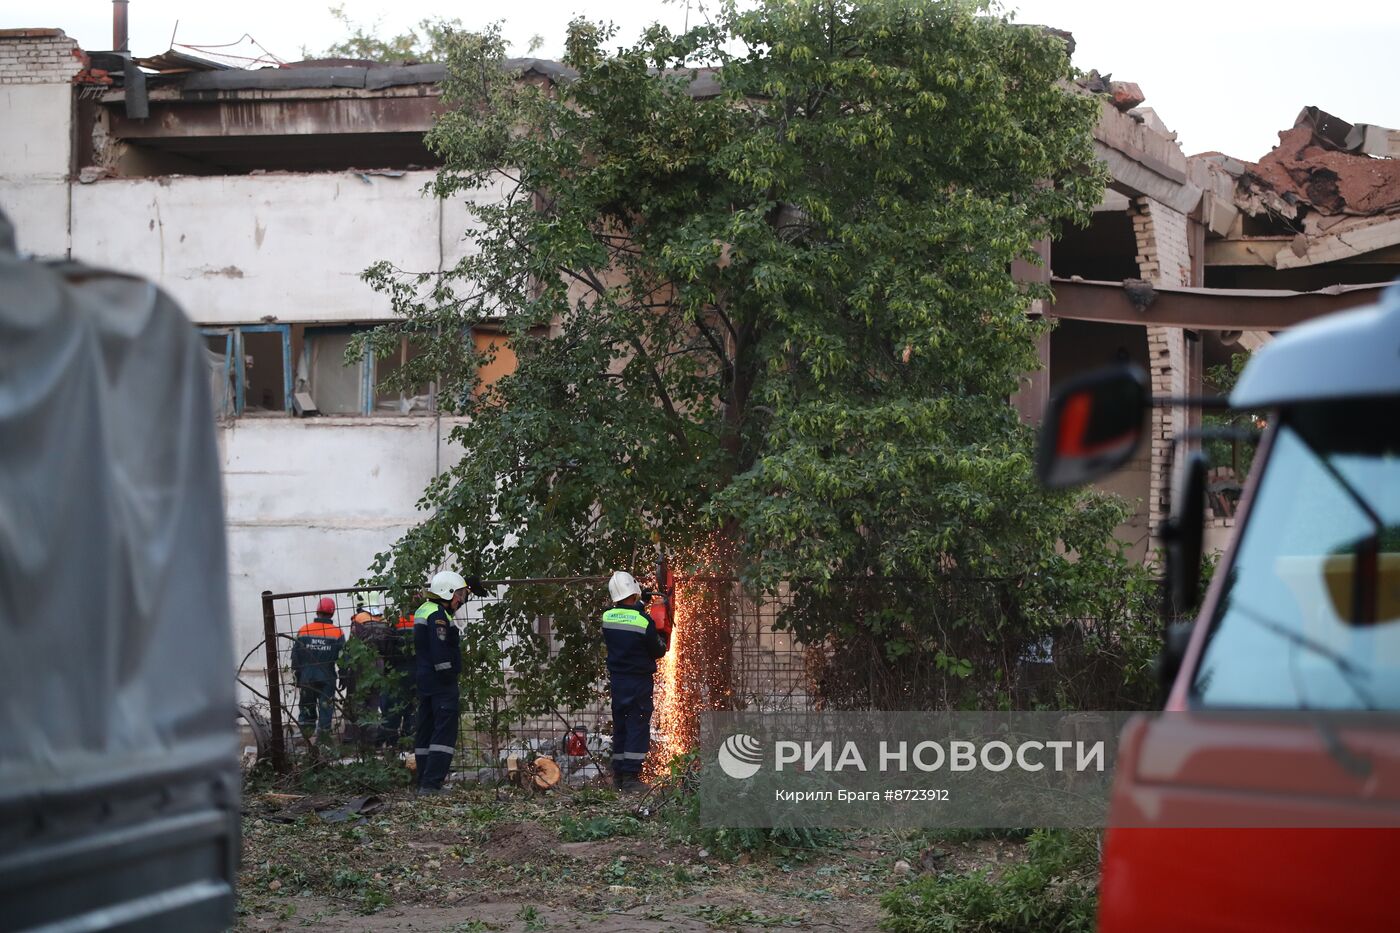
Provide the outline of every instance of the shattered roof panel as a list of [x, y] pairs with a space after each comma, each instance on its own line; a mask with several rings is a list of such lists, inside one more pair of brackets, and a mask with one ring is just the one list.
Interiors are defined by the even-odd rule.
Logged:
[[208, 71], [229, 70], [232, 66], [172, 49], [158, 55], [147, 57], [134, 57], [134, 62], [141, 67], [164, 74], [172, 74]]
[[1324, 148], [1315, 137], [1313, 127], [1298, 125], [1280, 135], [1280, 144], [1257, 163], [1247, 166], [1247, 179], [1255, 186], [1261, 185], [1287, 201], [1303, 203], [1324, 214], [1372, 215], [1400, 211], [1400, 161], [1374, 158], [1365, 155]]

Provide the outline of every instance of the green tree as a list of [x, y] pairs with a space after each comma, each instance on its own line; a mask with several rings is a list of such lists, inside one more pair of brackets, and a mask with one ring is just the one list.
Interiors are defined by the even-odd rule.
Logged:
[[[1211, 439], [1205, 445], [1212, 467], [1231, 467], [1237, 482], [1242, 483], [1252, 467], [1254, 444], [1251, 440]], [[1250, 358], [1250, 352], [1242, 351], [1232, 354], [1229, 363], [1209, 367], [1205, 377], [1206, 387], [1218, 395], [1228, 396], [1233, 390]], [[1236, 431], [1245, 434], [1259, 430], [1264, 422], [1267, 412], [1231, 412], [1223, 415], [1207, 412], [1202, 417], [1204, 427]], [[1238, 494], [1231, 497], [1231, 501], [1237, 501]]]
[[378, 26], [368, 28], [351, 20], [343, 5], [329, 7], [329, 12], [344, 28], [349, 35], [314, 56], [304, 47], [302, 51], [304, 57], [360, 59], [386, 63], [425, 63], [445, 61], [449, 37], [464, 29], [460, 19], [428, 18], [419, 21], [417, 28], [385, 39], [377, 34]]
[[[389, 587], [411, 588], [444, 559], [494, 578], [594, 574], [645, 564], [657, 540], [765, 591], [799, 579], [805, 595], [783, 619], [807, 641], [865, 639], [882, 663], [934, 650], [951, 676], [977, 677], [980, 659], [951, 649], [956, 631], [1009, 632], [1028, 645], [1061, 621], [1117, 612], [1127, 571], [1110, 535], [1120, 510], [1093, 496], [1045, 493], [1031, 478], [1031, 435], [1008, 402], [1045, 326], [1026, 317], [1028, 301], [1049, 291], [1015, 282], [1008, 268], [1064, 220], [1085, 222], [1104, 185], [1090, 143], [1098, 102], [1067, 90], [1070, 65], [1063, 40], [959, 1], [770, 2], [742, 11], [727, 2], [707, 25], [678, 35], [654, 25], [635, 44], [614, 48], [611, 28], [576, 20], [567, 33], [567, 75], [547, 88], [506, 73], [499, 32], [452, 37], [443, 95], [452, 104], [427, 139], [445, 161], [433, 193], [464, 196], [477, 227], [472, 253], [441, 276], [377, 264], [365, 275], [402, 317], [361, 341], [360, 353], [388, 353], [406, 333], [425, 350], [399, 377], [407, 386], [436, 379], [443, 408], [470, 417], [452, 436], [469, 454], [428, 487], [421, 504], [433, 514], [377, 559], [372, 571]], [[556, 599], [537, 588], [516, 588], [494, 612], [489, 638], [513, 631], [512, 665], [543, 670], [535, 702], [581, 698], [598, 673], [574, 651], [551, 666], [526, 620], [548, 614], [567, 644], [591, 638], [597, 594]], [[483, 323], [499, 330], [519, 359], [516, 373], [484, 389], [476, 375], [487, 358], [464, 334]], [[916, 588], [875, 594], [840, 581], [868, 577], [914, 581]], [[929, 605], [947, 587], [978, 592], [945, 612]]]

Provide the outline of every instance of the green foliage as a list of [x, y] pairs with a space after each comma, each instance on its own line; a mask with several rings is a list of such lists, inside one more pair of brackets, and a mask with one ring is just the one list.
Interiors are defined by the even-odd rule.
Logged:
[[[1248, 441], [1207, 440], [1204, 445], [1211, 467], [1233, 467], [1238, 482], [1242, 485], [1252, 466], [1255, 444]], [[1250, 358], [1250, 353], [1241, 351], [1232, 355], [1229, 363], [1208, 368], [1205, 377], [1206, 385], [1220, 395], [1228, 395], [1233, 389]], [[1244, 432], [1256, 431], [1263, 423], [1266, 412], [1231, 412], [1226, 413], [1204, 412], [1201, 425], [1205, 428], [1224, 428]], [[1237, 501], [1237, 494], [1232, 497], [1232, 501]]]
[[378, 25], [368, 28], [351, 20], [343, 5], [329, 7], [331, 14], [344, 28], [348, 34], [346, 38], [313, 56], [303, 47], [303, 55], [307, 57], [360, 59], [386, 63], [403, 63], [412, 64], [444, 61], [450, 37], [464, 28], [459, 18], [425, 18], [419, 22], [417, 28], [389, 38], [377, 36]]
[[742, 906], [726, 906], [714, 904], [705, 904], [696, 908], [695, 915], [714, 927], [722, 929], [745, 929], [802, 926], [805, 918], [793, 915], [771, 915]]
[[336, 762], [312, 763], [296, 772], [294, 786], [297, 791], [312, 794], [360, 794], [381, 792], [407, 786], [411, 777], [406, 768], [395, 758], [368, 757], [363, 759], [342, 763]]
[[566, 816], [561, 821], [560, 836], [565, 842], [577, 842], [596, 841], [611, 838], [615, 836], [628, 836], [636, 834], [640, 828], [640, 822], [633, 817], [601, 815], [582, 819]]
[[[992, 682], [990, 659], [1010, 657], [1071, 620], [1117, 618], [1133, 575], [1110, 536], [1122, 510], [1095, 495], [1044, 492], [1031, 476], [1032, 438], [1008, 402], [1020, 374], [1036, 368], [1035, 342], [1045, 328], [1024, 313], [1048, 289], [1014, 282], [1008, 268], [1065, 221], [1086, 221], [1105, 180], [1091, 149], [1098, 102], [1065, 89], [1071, 70], [1062, 40], [960, 0], [771, 3], [743, 10], [725, 2], [706, 25], [678, 35], [655, 25], [631, 45], [616, 46], [611, 28], [576, 20], [569, 28], [566, 60], [577, 76], [545, 88], [507, 73], [498, 31], [447, 37], [446, 112], [427, 139], [446, 164], [431, 190], [439, 196], [463, 195], [476, 230], [472, 252], [443, 274], [377, 264], [364, 274], [400, 317], [357, 342], [353, 353], [384, 355], [408, 335], [424, 352], [395, 375], [404, 387], [434, 380], [444, 407], [466, 417], [452, 437], [469, 455], [429, 485], [420, 505], [432, 514], [373, 563], [375, 582], [403, 595], [444, 562], [494, 578], [603, 574], [623, 566], [639, 572], [659, 540], [692, 555], [681, 569], [737, 573], [762, 592], [801, 580], [811, 595], [781, 620], [809, 643], [873, 645], [882, 663], [942, 656], [945, 681]], [[465, 709], [500, 708], [508, 666], [525, 692], [507, 716], [588, 702], [602, 670], [594, 619], [601, 593], [515, 586], [468, 635]], [[483, 323], [500, 332], [518, 359], [516, 372], [485, 388], [477, 375], [494, 354], [464, 337]], [[865, 604], [835, 581], [871, 577], [913, 580], [925, 590]], [[719, 67], [718, 91], [707, 97], [689, 92], [695, 62]], [[942, 592], [983, 586], [993, 586], [949, 613], [932, 612]], [[544, 616], [566, 648], [554, 660], [532, 624]]]
[[666, 805], [659, 809], [671, 835], [677, 839], [703, 847], [720, 858], [734, 858], [742, 854], [759, 855], [783, 852], [821, 850], [839, 845], [847, 838], [845, 833], [836, 829], [804, 827], [701, 827], [699, 816], [699, 799], [695, 792], [694, 778], [697, 772], [697, 751], [673, 757], [668, 767], [669, 774], [666, 780]]
[[708, 849], [719, 857], [730, 858], [743, 854], [771, 854], [777, 852], [824, 849], [841, 844], [847, 837], [842, 831], [828, 828], [798, 827], [723, 827], [702, 829], [698, 836]]
[[540, 931], [546, 929], [546, 923], [539, 913], [538, 908], [532, 905], [525, 905], [520, 910], [516, 918], [523, 922], [525, 931]]
[[886, 914], [880, 926], [891, 933], [1068, 933], [1093, 930], [1097, 898], [1096, 884], [1098, 863], [1097, 834], [1089, 831], [1035, 830], [1027, 841], [1027, 861], [1008, 867], [998, 878], [985, 870], [962, 876], [944, 875], [922, 877], [885, 895], [881, 901]]

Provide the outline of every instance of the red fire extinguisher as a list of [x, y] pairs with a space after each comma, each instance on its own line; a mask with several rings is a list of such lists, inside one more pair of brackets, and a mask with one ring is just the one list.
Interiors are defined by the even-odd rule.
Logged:
[[571, 756], [584, 756], [588, 755], [587, 740], [587, 730], [585, 725], [576, 725], [567, 736], [565, 742], [565, 754]]

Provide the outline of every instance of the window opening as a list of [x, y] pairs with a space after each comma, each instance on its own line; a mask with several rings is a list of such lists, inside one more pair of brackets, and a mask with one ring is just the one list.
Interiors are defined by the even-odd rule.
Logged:
[[232, 365], [234, 338], [233, 331], [211, 332], [207, 330], [203, 332], [205, 344], [205, 358], [209, 373], [211, 391], [216, 417], [225, 418], [234, 415], [237, 394], [235, 378]]
[[201, 329], [208, 355], [216, 409], [225, 415], [240, 415], [250, 411], [290, 411], [291, 387], [290, 325], [261, 324]]
[[347, 364], [345, 358], [346, 350], [358, 329], [348, 328], [320, 328], [307, 332], [304, 353], [309, 358], [310, 390], [318, 410], [323, 414], [353, 415], [365, 413], [366, 405], [365, 368], [362, 362]]
[[377, 359], [375, 365], [375, 412], [389, 414], [405, 414], [434, 411], [436, 406], [435, 387], [431, 382], [413, 386], [410, 391], [392, 391], [383, 387], [389, 376], [410, 361], [419, 358], [423, 352], [403, 335], [396, 351]]

